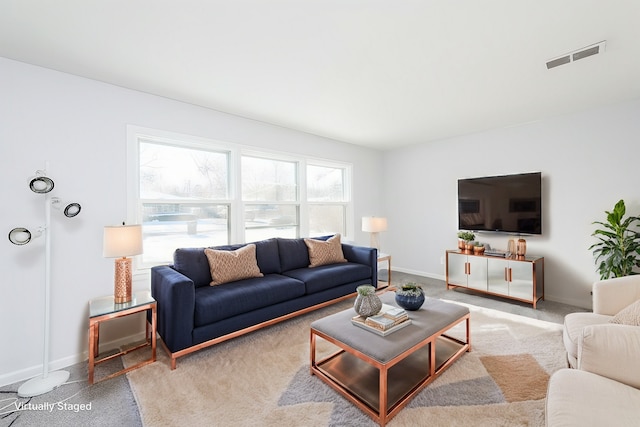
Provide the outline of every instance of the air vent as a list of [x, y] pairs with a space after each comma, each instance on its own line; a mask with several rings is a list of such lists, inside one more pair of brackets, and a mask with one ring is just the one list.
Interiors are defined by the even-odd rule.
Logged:
[[566, 54], [560, 56], [547, 61], [546, 65], [547, 69], [553, 68], [573, 62], [584, 58], [602, 53], [605, 51], [606, 41], [601, 41], [601, 42], [594, 44]]

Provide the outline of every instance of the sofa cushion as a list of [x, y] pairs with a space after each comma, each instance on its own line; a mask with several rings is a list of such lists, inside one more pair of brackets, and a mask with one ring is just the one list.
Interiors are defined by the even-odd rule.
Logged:
[[177, 271], [191, 279], [194, 283], [195, 287], [207, 286], [211, 281], [211, 277], [208, 259], [207, 258], [204, 252], [204, 248], [179, 248], [174, 251], [173, 258], [173, 268]]
[[[273, 238], [251, 243], [256, 246], [256, 257], [259, 269], [264, 274], [280, 273], [280, 262], [277, 239]], [[247, 244], [234, 244], [232, 245], [224, 245], [212, 247], [210, 249], [221, 250], [228, 250], [233, 251], [245, 246]]]
[[640, 300], [638, 300], [631, 304], [616, 314], [610, 321], [612, 323], [628, 325], [635, 326], [640, 326]]
[[306, 245], [303, 239], [295, 239], [277, 238], [280, 261], [281, 272], [303, 268], [307, 268], [310, 264], [308, 250]]
[[347, 262], [344, 256], [340, 240], [340, 234], [336, 234], [336, 235], [326, 240], [326, 241], [314, 239], [303, 239], [308, 249], [309, 258], [310, 262], [309, 267], [313, 268], [314, 267], [331, 264]]
[[341, 285], [371, 278], [371, 267], [366, 265], [347, 262], [343, 263], [326, 265], [313, 268], [302, 268], [290, 271], [283, 272], [283, 274], [297, 279], [304, 282], [306, 286], [306, 293], [310, 294], [314, 293]]
[[240, 314], [285, 301], [304, 295], [305, 291], [304, 283], [292, 278], [276, 274], [270, 274], [263, 277], [246, 279], [215, 286], [196, 288], [194, 322], [196, 327], [205, 325]]
[[209, 263], [211, 275], [211, 286], [217, 285], [238, 280], [263, 276], [258, 266], [256, 258], [256, 248], [255, 244], [249, 244], [236, 250], [231, 251], [227, 250], [217, 250], [208, 248], [204, 251]]

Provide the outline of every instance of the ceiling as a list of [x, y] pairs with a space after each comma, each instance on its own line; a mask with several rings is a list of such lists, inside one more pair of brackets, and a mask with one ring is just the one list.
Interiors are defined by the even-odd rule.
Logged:
[[[297, 0], [56, 0], [3, 0], [0, 4], [0, 56], [330, 138], [382, 150], [535, 121], [640, 97], [640, 1], [634, 0]], [[606, 39], [606, 52], [549, 70], [544, 66], [548, 60]]]

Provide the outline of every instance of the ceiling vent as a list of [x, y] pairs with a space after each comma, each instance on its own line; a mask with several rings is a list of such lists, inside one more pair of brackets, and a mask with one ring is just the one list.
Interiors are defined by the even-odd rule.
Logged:
[[553, 68], [576, 61], [594, 55], [604, 53], [606, 45], [606, 41], [601, 41], [601, 42], [594, 44], [566, 54], [560, 56], [552, 59], [546, 62], [547, 69]]

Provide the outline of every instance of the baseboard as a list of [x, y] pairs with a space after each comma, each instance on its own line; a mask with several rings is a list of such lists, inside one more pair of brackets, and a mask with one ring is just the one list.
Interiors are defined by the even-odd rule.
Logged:
[[[0, 387], [3, 386], [27, 380], [43, 374], [43, 367], [41, 363], [21, 370], [0, 375]], [[49, 372], [57, 371], [78, 363], [85, 362], [88, 360], [88, 349], [82, 352], [49, 362]], [[140, 332], [108, 342], [100, 343], [99, 352], [104, 353], [116, 349], [134, 342], [143, 340], [145, 337], [145, 333], [143, 329]]]
[[443, 281], [443, 283], [446, 279], [445, 275], [439, 275], [422, 271], [415, 270], [403, 268], [400, 268], [392, 267], [392, 281], [393, 279], [393, 273], [394, 271], [415, 275], [430, 278]]

